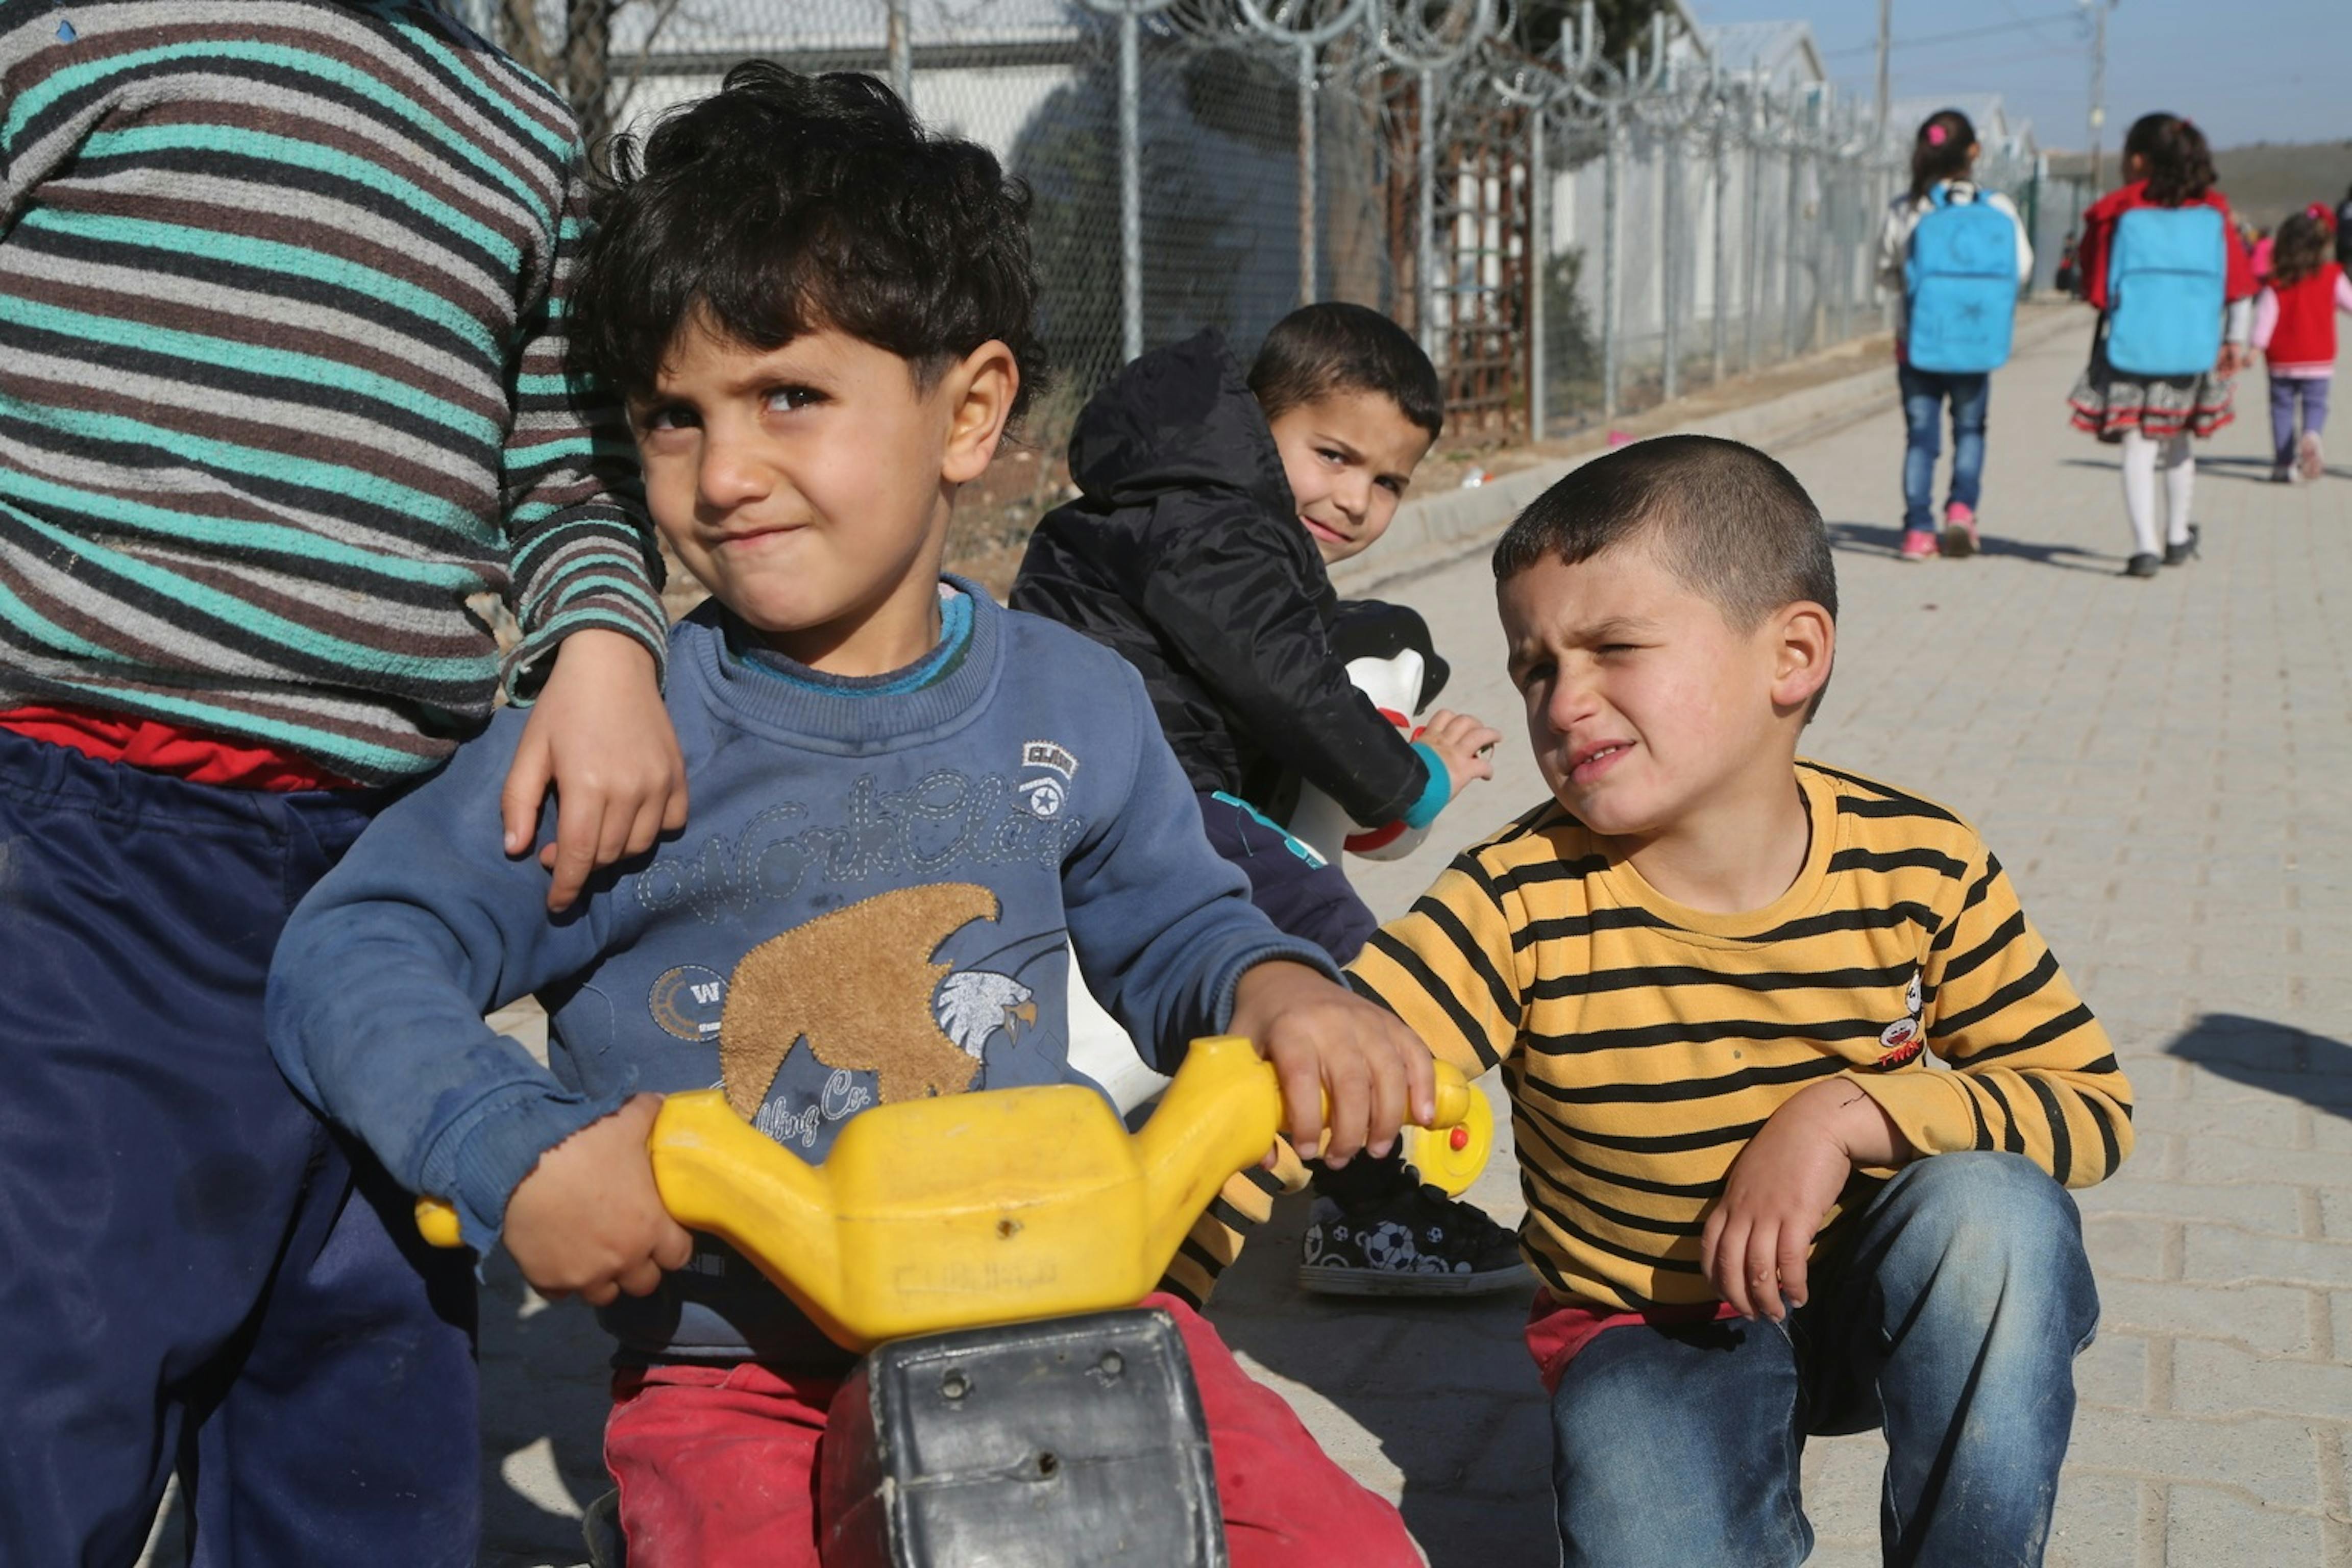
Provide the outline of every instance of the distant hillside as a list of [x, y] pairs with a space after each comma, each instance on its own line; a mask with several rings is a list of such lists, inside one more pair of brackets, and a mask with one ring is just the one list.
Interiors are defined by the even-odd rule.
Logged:
[[[2315, 199], [2332, 205], [2342, 201], [2352, 184], [2352, 141], [2298, 144], [2260, 143], [2222, 150], [2215, 153], [2221, 182], [2233, 207], [2266, 228], [2274, 226], [2283, 217]], [[2081, 153], [2053, 153], [2050, 161], [2053, 174], [2080, 177], [2087, 171], [2087, 155]], [[2116, 178], [2116, 151], [2110, 147], [2105, 157], [2105, 178], [2111, 184]]]

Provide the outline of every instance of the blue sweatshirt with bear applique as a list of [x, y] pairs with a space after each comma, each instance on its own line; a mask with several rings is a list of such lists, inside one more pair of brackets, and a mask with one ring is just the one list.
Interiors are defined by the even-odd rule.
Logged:
[[[724, 1086], [763, 1131], [811, 1163], [822, 1161], [843, 1121], [872, 1104], [926, 1094], [1086, 1080], [1067, 1061], [1066, 941], [1091, 990], [1166, 1072], [1192, 1037], [1223, 1027], [1242, 971], [1272, 957], [1330, 968], [1318, 950], [1282, 935], [1249, 904], [1244, 876], [1207, 846], [1192, 794], [1132, 668], [1075, 632], [996, 606], [978, 586], [950, 578], [941, 647], [908, 670], [861, 681], [825, 677], [759, 649], [714, 600], [673, 629], [667, 704], [687, 763], [693, 819], [649, 855], [601, 874], [575, 909], [551, 917], [537, 858], [502, 854], [498, 798], [525, 715], [505, 711], [442, 773], [384, 812], [288, 924], [270, 977], [271, 1047], [299, 1094], [360, 1138], [409, 1189], [453, 1200], [467, 1244], [488, 1250], [511, 1193], [545, 1151], [637, 1093]], [[699, 1237], [697, 1261], [644, 1300], [624, 1297], [603, 1313], [628, 1355], [829, 1362], [835, 1354], [785, 1298], [719, 1243]], [[486, 1012], [535, 993], [551, 1017], [548, 1067], [481, 1021]]]

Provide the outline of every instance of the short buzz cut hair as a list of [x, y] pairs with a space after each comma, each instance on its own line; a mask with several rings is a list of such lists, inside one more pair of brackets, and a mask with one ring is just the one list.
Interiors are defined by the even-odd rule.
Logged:
[[1249, 372], [1248, 384], [1269, 422], [1297, 407], [1344, 392], [1373, 393], [1390, 397], [1410, 423], [1426, 431], [1433, 441], [1444, 431], [1444, 402], [1442, 385], [1432, 362], [1412, 337], [1386, 316], [1360, 305], [1333, 301], [1304, 306], [1286, 316], [1268, 332]]
[[1552, 485], [1515, 520], [1493, 552], [1495, 580], [1504, 584], [1549, 557], [1574, 566], [1626, 543], [1647, 543], [1664, 567], [1689, 589], [1714, 603], [1732, 628], [1745, 634], [1790, 604], [1818, 603], [1834, 624], [1839, 605], [1834, 562], [1821, 512], [1794, 476], [1764, 452], [1737, 441], [1682, 434], [1638, 441], [1585, 464]]
[[616, 138], [599, 176], [571, 299], [569, 363], [632, 399], [650, 392], [678, 332], [697, 320], [722, 339], [763, 353], [810, 331], [832, 328], [903, 358], [926, 390], [949, 365], [994, 339], [1011, 347], [1021, 375], [1012, 414], [1016, 420], [1045, 381], [1045, 355], [1034, 324], [1036, 286], [1027, 229], [1031, 194], [977, 142], [928, 132], [884, 84], [857, 73], [807, 76], [769, 60], [747, 60], [730, 68], [719, 91], [665, 114], [646, 136]]

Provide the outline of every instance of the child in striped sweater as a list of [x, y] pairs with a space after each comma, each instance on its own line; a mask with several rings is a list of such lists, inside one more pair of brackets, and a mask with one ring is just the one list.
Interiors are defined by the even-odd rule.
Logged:
[[[568, 904], [592, 871], [683, 824], [683, 772], [658, 689], [666, 628], [625, 425], [562, 372], [564, 277], [575, 231], [577, 138], [562, 100], [432, 5], [294, 0], [0, 0], [0, 733], [1, 1060], [0, 1321], [0, 1563], [131, 1563], [175, 1464], [185, 1484], [199, 1563], [470, 1564], [479, 1533], [470, 1280], [461, 1261], [419, 1258], [406, 1196], [289, 1092], [266, 1046], [262, 991], [279, 927], [372, 816], [485, 724], [499, 692], [534, 705], [499, 803], [509, 856], [544, 845], [550, 906]], [[522, 638], [504, 664], [481, 605], [509, 602]], [[550, 783], [561, 793], [560, 826], [537, 828]]]
[[1542, 1281], [1527, 1335], [1554, 1403], [1556, 1506], [1569, 1568], [1799, 1563], [1812, 1543], [1799, 1501], [1798, 1458], [1807, 1435], [1885, 1426], [1890, 1453], [1883, 1519], [1888, 1561], [1943, 1564], [2039, 1562], [2072, 1421], [2072, 1360], [2092, 1334], [2097, 1305], [2069, 1187], [2105, 1178], [2131, 1149], [2130, 1094], [2105, 1037], [2022, 912], [1998, 860], [1959, 818], [1906, 792], [1796, 758], [1799, 735], [1827, 685], [1835, 642], [1835, 574], [1819, 512], [1789, 472], [1752, 447], [1678, 436], [1624, 447], [1560, 480], [1513, 524], [1494, 555], [1504, 630], [1537, 758], [1555, 797], [1462, 855], [1412, 910], [1371, 938], [1350, 978], [1465, 1071], [1506, 1070], [1528, 1210], [1521, 1244]]

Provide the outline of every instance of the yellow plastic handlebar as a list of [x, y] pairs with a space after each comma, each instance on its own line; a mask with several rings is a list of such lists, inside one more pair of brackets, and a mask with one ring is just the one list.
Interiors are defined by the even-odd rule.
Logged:
[[[647, 1142], [657, 1184], [669, 1213], [685, 1227], [722, 1237], [750, 1259], [835, 1342], [856, 1352], [902, 1336], [1131, 1305], [1154, 1289], [1190, 1226], [1229, 1176], [1263, 1157], [1278, 1132], [1283, 1109], [1274, 1069], [1244, 1037], [1197, 1039], [1149, 1122], [1131, 1137], [1099, 1094], [1078, 1085], [1027, 1088], [907, 1100], [866, 1110], [845, 1123], [824, 1164], [809, 1165], [746, 1123], [715, 1089], [676, 1094], [666, 1100]], [[1491, 1114], [1457, 1070], [1438, 1063], [1436, 1147], [1475, 1174], [1492, 1142]], [[457, 1215], [447, 1204], [428, 1197], [418, 1202], [419, 1231], [435, 1246], [457, 1245]], [[1457, 1148], [1450, 1129], [1468, 1131]]]

